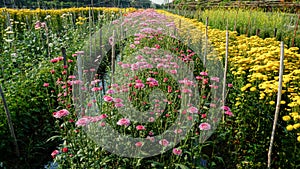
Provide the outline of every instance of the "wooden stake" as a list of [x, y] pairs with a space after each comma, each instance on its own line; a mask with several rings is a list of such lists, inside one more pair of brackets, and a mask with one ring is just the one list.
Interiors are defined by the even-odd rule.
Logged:
[[257, 29], [256, 32], [256, 36], [259, 36], [260, 34], [260, 29]]
[[115, 67], [115, 45], [116, 39], [115, 41], [116, 35], [116, 30], [113, 31], [112, 45], [112, 49], [111, 64], [111, 68], [112, 72], [111, 79], [111, 84], [115, 83], [114, 82], [114, 73], [115, 69], [114, 71]]
[[1, 83], [0, 86], [0, 93], [4, 106], [4, 107], [6, 114], [8, 122], [10, 133], [11, 131], [11, 136], [14, 140], [15, 149], [17, 157], [21, 156], [20, 155], [19, 149], [16, 136], [15, 134], [13, 125], [9, 110], [7, 105], [6, 101], [2, 88]]
[[67, 64], [67, 62], [66, 49], [64, 47], [61, 48], [63, 57], [64, 66], [68, 65]]
[[[102, 40], [103, 36], [102, 35], [102, 29], [100, 29], [99, 33], [100, 39], [99, 44], [100, 42], [100, 55], [101, 59], [103, 59], [102, 56], [103, 58], [103, 53]], [[102, 86], [104, 95], [105, 94], [105, 90], [104, 77], [105, 77], [104, 74], [106, 72], [101, 72], [102, 80], [101, 78], [102, 82]]]
[[[223, 105], [224, 107], [226, 103], [225, 99], [226, 101], [226, 80], [228, 65], [228, 55], [229, 39], [228, 24], [228, 20], [227, 18], [226, 34], [226, 44], [225, 51], [226, 49], [225, 54], [225, 62], [223, 82], [223, 86], [222, 97]], [[223, 123], [225, 120], [225, 113], [223, 113]]]
[[281, 41], [281, 45], [280, 60], [280, 64], [279, 79], [278, 88], [277, 101], [276, 108], [275, 112], [273, 125], [272, 132], [271, 136], [269, 149], [268, 152], [268, 169], [271, 169], [271, 159], [272, 147], [273, 145], [275, 132], [277, 123], [278, 117], [280, 106], [281, 97], [282, 89], [283, 69], [284, 71], [284, 45], [283, 41]]

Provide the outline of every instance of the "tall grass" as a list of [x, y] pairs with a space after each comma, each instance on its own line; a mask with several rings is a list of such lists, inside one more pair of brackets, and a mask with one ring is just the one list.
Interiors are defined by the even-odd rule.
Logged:
[[[177, 10], [173, 9], [171, 12], [185, 16], [191, 18], [196, 19], [204, 23], [207, 16], [209, 19], [209, 27], [224, 30], [226, 29], [227, 19], [228, 21], [228, 29], [232, 31], [236, 31], [240, 34], [245, 34], [249, 36], [257, 35], [263, 38], [273, 37], [280, 41], [284, 41], [284, 43], [290, 47], [291, 46], [295, 46], [300, 47], [300, 39], [299, 30], [296, 31], [296, 37], [294, 35], [295, 27], [296, 22], [297, 24], [298, 15], [294, 14], [279, 12], [264, 12], [260, 10], [244, 9], [231, 9], [215, 8], [215, 9], [191, 11], [185, 10]], [[295, 37], [295, 41], [294, 45], [291, 43], [294, 37]]]

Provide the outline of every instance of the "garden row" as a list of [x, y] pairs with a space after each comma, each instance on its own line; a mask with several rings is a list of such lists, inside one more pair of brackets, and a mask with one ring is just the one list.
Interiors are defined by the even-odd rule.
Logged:
[[[54, 89], [48, 91], [43, 89], [44, 81], [51, 81], [52, 77], [49, 73], [52, 68], [52, 63], [48, 60], [53, 57], [62, 56], [62, 48], [66, 49], [66, 55], [70, 55], [82, 47], [87, 37], [105, 23], [127, 11], [132, 11], [135, 9], [97, 8], [74, 8], [58, 10], [43, 10], [39, 9], [35, 10], [24, 9], [20, 10], [2, 8], [0, 16], [0, 81], [12, 119], [12, 121], [18, 143], [20, 156], [18, 158], [13, 139], [11, 136], [5, 112], [2, 106], [3, 105], [2, 98], [0, 112], [1, 119], [0, 126], [0, 137], [1, 141], [0, 148], [5, 155], [0, 157], [0, 160], [6, 168], [41, 168], [47, 161], [51, 160], [50, 154], [52, 150], [57, 144], [57, 142], [47, 142], [47, 139], [55, 133], [54, 119], [52, 118], [51, 114], [57, 105], [54, 93]], [[72, 62], [72, 58], [68, 58], [67, 62]]]
[[[231, 106], [235, 115], [232, 125], [220, 133], [227, 135], [225, 143], [229, 145], [221, 148], [228, 154], [229, 159], [225, 160], [230, 167], [234, 168], [238, 166], [242, 168], [266, 168], [267, 154], [273, 120], [273, 115], [275, 111], [275, 104], [278, 87], [279, 64], [280, 50], [280, 43], [273, 38], [267, 38], [263, 39], [256, 36], [248, 37], [244, 35], [237, 36], [237, 32], [229, 31], [229, 50], [228, 52], [229, 70], [228, 78], [232, 80], [234, 90], [231, 90], [226, 100], [231, 103]], [[295, 47], [288, 48], [285, 45], [285, 51], [283, 85], [282, 97], [283, 97], [280, 108], [280, 112], [281, 120], [278, 122], [275, 143], [275, 151], [273, 154], [273, 166], [283, 168], [290, 167], [294, 169], [297, 165], [298, 153], [297, 140], [299, 121], [298, 117], [299, 105], [298, 78], [299, 64], [299, 56], [298, 52], [299, 48]], [[225, 31], [208, 28], [208, 38], [221, 59], [225, 57], [225, 39], [226, 41]], [[205, 25], [193, 19], [188, 19], [174, 14], [166, 13], [166, 14], [174, 17], [177, 24], [183, 30], [189, 30], [190, 25], [199, 28], [189, 33], [196, 39], [200, 36], [205, 36], [198, 33], [205, 32]], [[220, 16], [215, 20], [218, 20], [224, 16]]]

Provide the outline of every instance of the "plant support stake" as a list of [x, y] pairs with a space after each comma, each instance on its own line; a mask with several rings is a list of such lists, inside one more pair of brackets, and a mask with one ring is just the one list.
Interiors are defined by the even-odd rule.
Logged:
[[[226, 96], [225, 98], [226, 92], [226, 80], [228, 65], [228, 54], [229, 38], [228, 25], [228, 21], [227, 19], [226, 34], [226, 45], [225, 49], [226, 47], [225, 56], [225, 61], [224, 74], [223, 85], [222, 96], [223, 106], [225, 106], [225, 102]], [[225, 120], [225, 113], [223, 113], [223, 123]]]
[[282, 80], [283, 76], [284, 62], [284, 44], [282, 40], [281, 42], [281, 46], [280, 59], [280, 63], [279, 80], [278, 88], [277, 101], [275, 113], [273, 125], [271, 137], [270, 142], [270, 144], [268, 152], [268, 169], [271, 169], [271, 158], [272, 148], [274, 140], [275, 131], [278, 118], [279, 111], [280, 107], [281, 96], [282, 88]]
[[16, 136], [14, 130], [13, 124], [11, 119], [10, 112], [9, 112], [7, 104], [5, 99], [4, 94], [2, 90], [2, 86], [0, 84], [0, 93], [4, 106], [4, 107], [6, 114], [8, 122], [9, 127], [11, 134], [11, 136], [14, 140], [15, 149], [17, 157], [21, 156], [20, 155], [19, 149]]
[[115, 66], [115, 49], [116, 35], [116, 30], [113, 30], [112, 46], [112, 50], [111, 61], [111, 68], [112, 72], [111, 79], [111, 84], [115, 83], [114, 82], [114, 78]]

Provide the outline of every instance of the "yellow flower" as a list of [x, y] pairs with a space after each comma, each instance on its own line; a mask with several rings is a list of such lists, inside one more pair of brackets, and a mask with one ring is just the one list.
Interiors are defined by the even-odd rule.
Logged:
[[282, 104], [286, 104], [286, 101], [283, 100], [279, 103]]
[[251, 91], [253, 92], [256, 91], [256, 87], [251, 87], [250, 90]]
[[300, 115], [297, 115], [293, 117], [293, 120], [296, 121], [300, 120]]
[[275, 103], [275, 101], [270, 101], [269, 103], [270, 105], [274, 105]]
[[289, 131], [292, 131], [294, 129], [293, 125], [289, 125], [285, 128]]
[[293, 112], [289, 114], [291, 117], [297, 116], [298, 114], [298, 112]]
[[300, 136], [298, 136], [297, 138], [297, 142], [298, 140], [300, 143]]
[[287, 121], [291, 120], [291, 117], [288, 115], [284, 116], [281, 118], [285, 121]]
[[294, 129], [298, 129], [300, 127], [300, 123], [297, 123], [293, 125]]
[[236, 102], [235, 106], [237, 107], [238, 106], [242, 103], [240, 102]]

